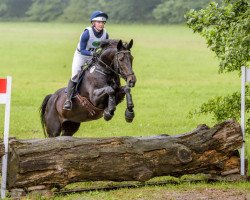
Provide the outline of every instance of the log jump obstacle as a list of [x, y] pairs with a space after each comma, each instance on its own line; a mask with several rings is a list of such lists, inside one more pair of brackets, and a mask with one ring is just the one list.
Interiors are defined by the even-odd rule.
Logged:
[[[156, 136], [142, 137], [123, 137], [101, 138], [87, 138], [63, 137], [40, 139], [25, 140], [9, 139], [9, 155], [7, 183], [7, 188], [9, 191], [20, 189], [26, 192], [36, 189], [44, 189], [49, 190], [53, 188], [63, 189], [69, 183], [88, 181], [137, 181], [144, 182], [154, 177], [164, 176], [169, 175], [177, 177], [187, 174], [195, 174], [199, 173], [225, 176], [231, 174], [240, 174], [240, 157], [237, 150], [241, 148], [243, 142], [241, 128], [239, 124], [233, 120], [228, 120], [211, 128], [205, 125], [200, 125], [194, 130], [190, 132], [173, 136], [164, 134]], [[4, 144], [0, 142], [0, 155], [4, 156]]]

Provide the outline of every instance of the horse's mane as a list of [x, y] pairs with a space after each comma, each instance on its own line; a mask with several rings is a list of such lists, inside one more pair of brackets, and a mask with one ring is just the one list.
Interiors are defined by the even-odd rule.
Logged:
[[100, 47], [103, 48], [108, 48], [108, 47], [112, 48], [116, 48], [118, 44], [121, 40], [122, 44], [122, 45], [126, 50], [127, 46], [127, 42], [122, 42], [122, 40], [118, 39], [106, 39], [102, 41], [101, 40]]
[[116, 47], [118, 43], [120, 40], [112, 39], [106, 39], [102, 41], [101, 40], [100, 47], [103, 48], [112, 47]]

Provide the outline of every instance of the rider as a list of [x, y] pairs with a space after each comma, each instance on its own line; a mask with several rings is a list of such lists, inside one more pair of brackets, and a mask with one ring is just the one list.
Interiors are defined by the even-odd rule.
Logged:
[[81, 67], [84, 66], [90, 62], [93, 57], [98, 55], [95, 51], [99, 46], [101, 41], [109, 38], [108, 34], [104, 28], [106, 22], [108, 18], [107, 14], [101, 11], [95, 11], [91, 14], [90, 21], [92, 25], [91, 27], [87, 27], [81, 35], [80, 40], [77, 46], [76, 50], [74, 54], [72, 66], [72, 73], [71, 78], [69, 81], [67, 89], [67, 98], [64, 104], [63, 109], [67, 110], [71, 110], [72, 108], [72, 103], [71, 99], [74, 91], [74, 88], [77, 82], [77, 76], [80, 71], [81, 71]]

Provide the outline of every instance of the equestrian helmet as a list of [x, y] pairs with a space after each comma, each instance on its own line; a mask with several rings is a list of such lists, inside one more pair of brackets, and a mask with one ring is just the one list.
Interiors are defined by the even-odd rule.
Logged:
[[106, 22], [108, 18], [108, 15], [105, 13], [101, 11], [95, 11], [91, 14], [90, 19], [91, 22], [96, 21], [101, 21]]

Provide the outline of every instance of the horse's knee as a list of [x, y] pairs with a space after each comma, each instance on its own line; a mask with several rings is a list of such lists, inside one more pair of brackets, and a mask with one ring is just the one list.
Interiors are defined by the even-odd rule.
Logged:
[[111, 86], [107, 86], [109, 87], [106, 87], [105, 91], [110, 97], [110, 95], [114, 95], [114, 91], [115, 92], [113, 88]]
[[126, 85], [123, 89], [126, 94], [131, 92], [131, 88], [127, 86]]

